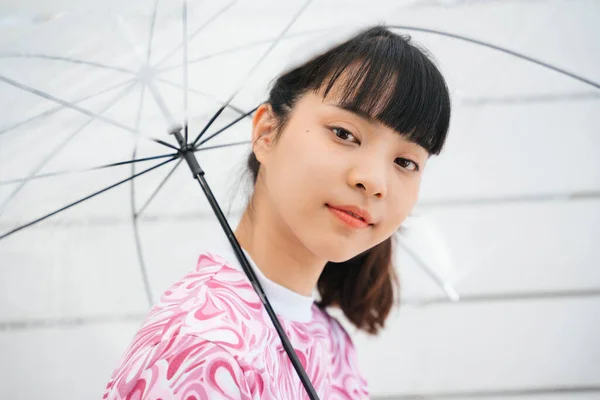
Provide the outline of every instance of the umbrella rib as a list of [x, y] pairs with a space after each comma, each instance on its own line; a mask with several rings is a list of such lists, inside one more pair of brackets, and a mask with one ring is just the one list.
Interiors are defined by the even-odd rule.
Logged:
[[[61, 105], [55, 107], [42, 112], [27, 119], [0, 130], [0, 135], [34, 120], [40, 118], [50, 115], [65, 108]], [[132, 83], [135, 79], [131, 79], [109, 87], [97, 93], [83, 97], [74, 101], [73, 104], [78, 104], [85, 101], [101, 95], [106, 93], [112, 90], [117, 89], [128, 84]]]
[[[211, 58], [248, 49], [272, 42], [276, 38], [271, 38], [253, 42], [252, 42], [222, 50], [217, 52], [194, 58], [188, 61], [188, 65], [194, 64]], [[288, 35], [281, 40], [286, 40], [308, 35], [320, 33], [328, 31], [330, 29], [315, 29]], [[181, 67], [181, 64], [175, 64], [156, 69], [159, 74]]]
[[197, 143], [212, 124], [233, 99], [241, 90], [248, 79], [256, 70], [260, 66], [262, 62], [282, 39], [287, 32], [298, 19], [310, 4], [313, 0], [307, 0], [305, 3], [286, 26], [279, 34], [277, 38], [273, 41], [266, 51], [262, 55], [259, 60], [255, 63], [245, 76], [243, 80], [233, 93], [229, 97], [221, 108], [214, 115], [203, 129], [198, 135], [192, 144], [192, 147], [195, 147]]
[[142, 171], [130, 177], [102, 189], [52, 212], [23, 225], [20, 226], [0, 236], [0, 240], [1, 240], [19, 231], [28, 227], [36, 224], [44, 220], [62, 212], [72, 207], [118, 186], [129, 181], [147, 173], [151, 171], [175, 160], [178, 157], [174, 157], [169, 159]]
[[[13, 86], [41, 97], [59, 104], [65, 107], [94, 118], [98, 120], [122, 129], [141, 137], [138, 131], [111, 119], [97, 114], [84, 108], [80, 107], [73, 103], [64, 100], [44, 92], [28, 86], [1, 75], [0, 76], [0, 81], [2, 81]], [[163, 141], [158, 139], [142, 136], [146, 139], [166, 146], [178, 151], [178, 148]]]
[[[164, 117], [171, 129], [176, 123], [156, 85], [152, 82], [152, 78], [151, 76], [146, 79], [142, 79], [143, 81], [148, 87], [155, 101]], [[118, 24], [120, 31], [128, 43], [132, 46], [140, 61], [140, 63], [143, 63], [143, 56], [140, 49], [139, 42], [134, 33], [130, 30], [128, 26], [121, 16], [117, 16]], [[147, 65], [143, 67], [147, 68]]]
[[199, 144], [193, 148], [197, 151], [200, 147], [200, 146], [224, 131], [240, 121], [248, 116], [252, 114], [256, 111], [258, 107], [255, 107], [254, 109], [240, 116], [230, 123], [219, 130], [198, 143]]
[[155, 142], [163, 145], [172, 149], [176, 151], [179, 151], [180, 149], [173, 145], [163, 141], [159, 139], [152, 138], [148, 138], [151, 140]]
[[140, 210], [135, 213], [136, 218], [148, 207], [151, 202], [155, 197], [163, 186], [165, 185], [168, 180], [173, 174], [177, 168], [182, 162], [184, 158], [181, 158], [167, 175], [153, 192], [152, 194], [141, 208]]
[[[142, 273], [142, 277], [147, 300], [148, 306], [152, 306], [153, 302], [152, 294], [148, 275], [147, 270], [142, 251], [141, 245], [141, 241], [139, 233], [138, 218], [134, 215], [132, 220], [134, 233], [134, 239]], [[132, 191], [134, 190], [132, 185]]]
[[248, 140], [246, 141], [236, 142], [225, 144], [210, 146], [198, 148], [194, 149], [194, 152], [196, 152], [214, 149], [221, 148], [237, 146], [242, 145], [246, 145], [251, 143], [252, 142]]
[[135, 75], [137, 72], [127, 69], [108, 65], [90, 61], [82, 60], [66, 57], [61, 56], [49, 55], [37, 53], [3, 53], [5, 54], [0, 54], [0, 58], [35, 58], [46, 59], [56, 61], [62, 61], [77, 64], [81, 64], [85, 65], [92, 66], [104, 69], [108, 69], [116, 71]]
[[[188, 92], [194, 93], [211, 99], [218, 103], [221, 103], [221, 101], [215, 97], [209, 94], [193, 88], [188, 86]], [[157, 81], [176, 88], [183, 90], [183, 86], [174, 82], [172, 82], [166, 79], [155, 76], [154, 79]], [[234, 111], [240, 114], [244, 114], [244, 111], [240, 109], [236, 106], [230, 104], [228, 107]]]
[[[204, 29], [213, 22], [236, 3], [238, 0], [233, 0], [225, 6], [214, 15], [206, 22], [197, 29], [187, 38], [188, 42], [196, 36]], [[183, 42], [178, 45], [172, 50], [160, 59], [154, 66], [158, 67], [167, 60], [183, 46]]]
[[129, 28], [126, 22], [121, 15], [117, 14], [116, 17], [118, 31], [121, 35], [128, 43], [133, 49], [134, 53], [140, 64], [142, 64], [145, 58], [145, 54], [143, 54], [143, 50], [139, 45], [136, 37]]
[[76, 104], [64, 100], [47, 93], [13, 80], [3, 75], [0, 75], [0, 80], [12, 86], [46, 99], [62, 105], [63, 106], [79, 112], [83, 114], [97, 119], [104, 122], [132, 133], [137, 134], [135, 130], [118, 122], [78, 106]]
[[155, 0], [154, 6], [153, 9], [153, 13], [150, 27], [150, 31], [147, 49], [146, 61], [146, 65], [149, 65], [150, 57], [151, 59], [152, 47], [152, 43], [154, 35], [155, 26], [157, 14], [157, 12], [159, 0]]
[[176, 123], [173, 117], [165, 103], [163, 98], [160, 92], [152, 80], [148, 79], [146, 83], [154, 99], [167, 123], [173, 128], [176, 124]]
[[409, 254], [411, 258], [416, 261], [417, 265], [446, 293], [447, 298], [453, 301], [457, 301], [461, 298], [454, 288], [451, 283], [446, 282], [428, 266], [426, 262], [421, 259], [415, 252], [399, 239], [399, 245]]
[[183, 84], [184, 88], [183, 93], [183, 101], [184, 123], [184, 131], [185, 143], [188, 143], [188, 54], [187, 19], [187, 1], [183, 0], [182, 19], [182, 26], [183, 48]]
[[[249, 44], [237, 46], [217, 52], [203, 56], [197, 57], [188, 62], [189, 64], [193, 64], [218, 56], [236, 52], [237, 51], [245, 50], [265, 44], [267, 44], [275, 39], [271, 38], [267, 39], [249, 43]], [[179, 64], [168, 66], [158, 69], [159, 73], [167, 72], [182, 66]], [[292, 37], [286, 37], [287, 39]]]
[[[131, 190], [130, 194], [131, 202], [131, 213], [134, 237], [139, 262], [147, 300], [150, 307], [153, 303], [152, 294], [146, 266], [143, 254], [140, 235], [139, 232], [138, 218], [135, 212], [136, 208], [135, 201], [135, 181], [131, 179]], [[136, 128], [139, 128], [141, 117], [141, 111], [143, 107], [143, 102], [144, 98], [143, 93], [143, 86], [136, 119]], [[135, 159], [137, 153], [138, 143], [136, 142], [132, 155], [132, 159]], [[131, 176], [135, 175], [135, 164], [131, 163]]]
[[554, 71], [580, 81], [596, 88], [600, 90], [600, 83], [595, 82], [560, 68], [509, 49], [479, 40], [456, 34], [432, 29], [409, 26], [391, 25], [389, 28], [417, 31], [439, 35], [468, 42], [502, 52], [527, 61]]
[[26, 181], [46, 178], [71, 174], [78, 173], [89, 172], [119, 166], [138, 163], [148, 161], [165, 158], [178, 156], [178, 153], [171, 153], [167, 154], [131, 160], [118, 162], [82, 169], [66, 170], [50, 173], [36, 175], [24, 178], [20, 178], [0, 181], [0, 186]]
[[[142, 109], [143, 109], [145, 91], [146, 87], [146, 86], [142, 81], [142, 86], [140, 92], [140, 101], [138, 107], [138, 109], [136, 115], [136, 122], [135, 126], [137, 131], [139, 131], [139, 125], [140, 127]], [[136, 141], [135, 146], [136, 150], [138, 145], [138, 144]]]
[[[36, 166], [27, 179], [23, 180], [0, 205], [0, 216], [6, 207], [17, 195], [31, 179], [34, 176], [65, 148], [67, 144], [71, 142], [81, 131], [94, 121], [94, 118], [90, 118], [86, 122], [74, 131], [51, 150], [47, 156]], [[99, 113], [100, 115], [107, 111], [132, 90], [136, 84], [135, 81], [111, 99]]]

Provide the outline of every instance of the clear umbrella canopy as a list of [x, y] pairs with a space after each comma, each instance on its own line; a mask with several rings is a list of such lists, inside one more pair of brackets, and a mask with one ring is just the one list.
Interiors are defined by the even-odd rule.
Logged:
[[[269, 82], [291, 63], [301, 61], [356, 27], [380, 21], [408, 34], [431, 52], [447, 79], [453, 98], [453, 116], [448, 145], [441, 158], [430, 161], [423, 185], [421, 199], [401, 238], [397, 260], [403, 281], [403, 296], [409, 304], [516, 292], [581, 287], [584, 281], [600, 282], [598, 275], [564, 279], [564, 263], [555, 262], [544, 286], [525, 267], [548, 259], [535, 256], [545, 250], [560, 258], [565, 238], [560, 232], [572, 225], [581, 236], [592, 236], [600, 214], [596, 200], [600, 186], [599, 139], [592, 127], [598, 104], [599, 50], [591, 21], [594, 5], [571, 14], [558, 3], [469, 7], [445, 2], [246, 2], [186, 2], [139, 1], [81, 5], [64, 13], [46, 12], [42, 21], [23, 28], [0, 46], [0, 236], [113, 185], [123, 183], [0, 240], [0, 306], [1, 346], [11, 349], [20, 361], [7, 372], [18, 383], [35, 356], [24, 349], [30, 341], [42, 343], [37, 352], [47, 352], [45, 364], [57, 367], [41, 387], [57, 388], [52, 381], [76, 373], [46, 339], [50, 331], [62, 338], [73, 337], [61, 331], [75, 324], [84, 330], [74, 341], [85, 347], [104, 349], [114, 356], [100, 363], [86, 383], [103, 384], [129, 338], [113, 335], [102, 341], [99, 332], [110, 324], [130, 323], [131, 333], [151, 302], [193, 264], [199, 251], [225, 239], [210, 208], [184, 162], [173, 158], [177, 144], [168, 133], [174, 125], [188, 122], [190, 140], [196, 137], [221, 107], [226, 106], [207, 131], [197, 155], [214, 192], [234, 227], [246, 199], [241, 178], [250, 135], [250, 119], [244, 116], [265, 99]], [[567, 42], [547, 25], [558, 15], [573, 37]], [[571, 259], [595, 257], [584, 244], [570, 248]], [[391, 376], [384, 382], [375, 377], [375, 391], [396, 390]], [[504, 273], [494, 258], [508, 252], [513, 254]], [[577, 206], [574, 212], [556, 206], [569, 199]], [[2, 383], [0, 393], [13, 393], [11, 383]], [[558, 227], [539, 231], [554, 217]], [[468, 280], [486, 270], [492, 278]], [[87, 351], [88, 358], [97, 359], [102, 352]], [[518, 30], [500, 22], [510, 18]], [[81, 387], [76, 393], [92, 393]]]

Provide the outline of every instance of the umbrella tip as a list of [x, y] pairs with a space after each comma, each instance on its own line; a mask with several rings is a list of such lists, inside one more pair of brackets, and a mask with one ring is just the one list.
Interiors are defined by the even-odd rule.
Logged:
[[169, 130], [169, 134], [173, 135], [181, 131], [184, 128], [179, 124], [174, 124]]
[[187, 150], [187, 144], [181, 132], [183, 128], [180, 124], [176, 124], [169, 129], [169, 134], [175, 136], [175, 137], [177, 141], [180, 146], [180, 150], [183, 151]]

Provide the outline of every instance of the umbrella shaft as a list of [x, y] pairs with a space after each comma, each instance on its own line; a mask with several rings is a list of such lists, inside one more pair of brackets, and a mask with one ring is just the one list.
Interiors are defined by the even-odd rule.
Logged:
[[[197, 161], [194, 153], [194, 149], [193, 145], [188, 144], [181, 133], [182, 127], [178, 126], [174, 127], [170, 133], [175, 137], [180, 146], [179, 151], [181, 155], [186, 161], [191, 170], [194, 177], [197, 177], [198, 175], [203, 176], [204, 172]], [[187, 130], [187, 124], [186, 127]]]
[[181, 133], [182, 127], [176, 126], [170, 132], [176, 139], [180, 146], [179, 153], [186, 161], [194, 177], [199, 183], [203, 190], [215, 214], [235, 252], [236, 256], [265, 308], [282, 342], [282, 344], [290, 360], [311, 400], [320, 400], [307, 374], [298, 358], [267, 297], [243, 251], [204, 177], [204, 172], [200, 166], [195, 156], [194, 149], [194, 144], [188, 144]]
[[185, 151], [182, 154], [187, 163], [191, 170], [194, 177], [196, 180], [198, 176], [204, 176], [204, 172], [197, 161], [197, 160], [194, 153], [193, 154], [193, 150], [190, 149]]

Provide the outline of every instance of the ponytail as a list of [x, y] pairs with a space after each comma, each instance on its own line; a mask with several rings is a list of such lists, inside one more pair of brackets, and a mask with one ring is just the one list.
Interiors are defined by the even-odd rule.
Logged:
[[377, 334], [382, 329], [394, 303], [395, 293], [399, 292], [399, 280], [392, 263], [393, 236], [381, 243], [349, 260], [340, 263], [328, 262], [325, 267], [318, 281], [317, 285], [321, 300], [317, 303], [320, 307], [335, 306], [340, 308], [348, 319], [358, 328], [370, 334]]

